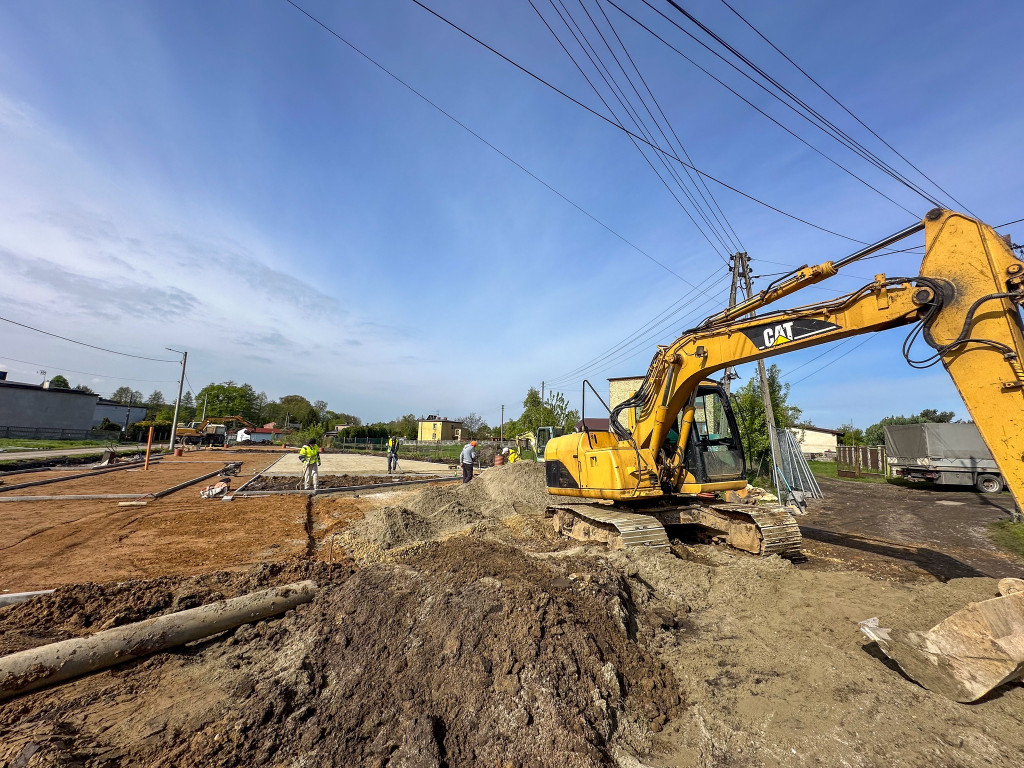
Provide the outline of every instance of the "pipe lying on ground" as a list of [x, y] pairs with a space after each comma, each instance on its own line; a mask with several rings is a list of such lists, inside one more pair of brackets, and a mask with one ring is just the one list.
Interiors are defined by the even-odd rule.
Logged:
[[[128, 462], [116, 466], [104, 468], [87, 472], [74, 474], [63, 477], [50, 478], [42, 480], [30, 481], [9, 486], [5, 485], [0, 487], [0, 492], [5, 492], [25, 488], [77, 479], [82, 479], [141, 466], [142, 462]], [[151, 461], [158, 461], [162, 457], [157, 457]]]
[[33, 591], [29, 592], [11, 593], [0, 594], [0, 607], [2, 607], [26, 601], [34, 597], [53, 593], [55, 589], [46, 589], [48, 590]]
[[130, 496], [135, 502], [128, 503], [122, 502], [120, 506], [145, 505], [148, 500], [155, 500], [218, 475], [237, 473], [240, 469], [242, 462], [230, 462], [225, 464], [221, 469], [211, 472], [157, 492]]
[[0, 658], [0, 701], [55, 683], [67, 680], [150, 654], [188, 643], [249, 623], [275, 616], [313, 599], [318, 588], [313, 581], [303, 581], [201, 606], [194, 608], [99, 632], [89, 637], [63, 641], [16, 653]]

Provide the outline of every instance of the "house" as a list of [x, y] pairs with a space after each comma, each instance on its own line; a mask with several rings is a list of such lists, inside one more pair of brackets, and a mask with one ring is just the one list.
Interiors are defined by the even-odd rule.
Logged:
[[278, 439], [283, 435], [288, 434], [291, 430], [278, 429], [275, 422], [270, 422], [260, 427], [247, 430], [251, 443], [270, 443]]
[[431, 415], [425, 419], [418, 422], [418, 428], [417, 439], [421, 441], [447, 441], [451, 440], [458, 441], [462, 439], [462, 423], [458, 421], [451, 421], [442, 417]]
[[802, 454], [808, 458], [835, 458], [839, 439], [845, 432], [807, 425], [798, 427], [793, 427], [789, 430], [793, 435], [800, 446]]
[[[620, 403], [633, 395], [639, 388], [644, 379], [643, 375], [627, 377], [609, 378], [609, 395], [608, 404], [609, 408], [613, 409]], [[624, 412], [619, 415], [619, 420], [622, 426], [628, 429], [627, 414], [628, 413]], [[600, 407], [599, 403], [596, 404]]]
[[594, 432], [609, 432], [610, 418], [604, 418], [588, 417], [584, 419], [581, 419], [575, 424], [574, 431], [577, 432], [589, 431]]
[[147, 411], [146, 406], [129, 406], [115, 401], [102, 398], [98, 398], [95, 405], [92, 421], [92, 427], [97, 428], [105, 419], [124, 427], [126, 416], [129, 425], [146, 419]]
[[[0, 428], [9, 427], [31, 430], [88, 432], [92, 427], [97, 398], [96, 394], [70, 389], [50, 389], [40, 385], [0, 380]], [[33, 436], [19, 434], [18, 437], [29, 437]]]

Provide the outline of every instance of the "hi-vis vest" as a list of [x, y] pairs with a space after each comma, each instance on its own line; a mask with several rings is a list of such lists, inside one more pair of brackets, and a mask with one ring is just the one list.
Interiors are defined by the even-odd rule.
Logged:
[[397, 451], [398, 443], [397, 439], [393, 438], [388, 439], [387, 447], [388, 451], [394, 453]]
[[300, 459], [303, 463], [307, 463], [316, 466], [320, 464], [319, 446], [304, 445], [299, 452]]

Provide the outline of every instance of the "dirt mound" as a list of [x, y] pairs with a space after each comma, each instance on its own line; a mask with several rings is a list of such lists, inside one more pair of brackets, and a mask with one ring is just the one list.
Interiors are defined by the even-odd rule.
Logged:
[[582, 766], [609, 764], [616, 753], [645, 754], [653, 736], [680, 708], [677, 682], [649, 648], [654, 631], [629, 582], [607, 566], [586, 580], [569, 578], [570, 565], [533, 559], [515, 548], [464, 538], [428, 545], [401, 564], [379, 564], [347, 575], [322, 589], [315, 601], [278, 620], [238, 628], [232, 637], [138, 663], [0, 706], [0, 735], [7, 729], [9, 752], [0, 747], [0, 761], [14, 758], [26, 744], [44, 744], [49, 764], [67, 764], [86, 755], [116, 756], [113, 764], [138, 765], [469, 766], [481, 765]]
[[438, 539], [471, 525], [490, 520], [495, 521], [514, 515], [542, 514], [548, 499], [541, 465], [522, 462], [486, 471], [466, 485], [433, 486], [424, 489], [398, 506], [388, 506], [369, 512], [363, 520], [354, 524], [339, 537], [339, 542], [358, 562], [367, 563], [388, 559], [388, 551], [403, 546]]

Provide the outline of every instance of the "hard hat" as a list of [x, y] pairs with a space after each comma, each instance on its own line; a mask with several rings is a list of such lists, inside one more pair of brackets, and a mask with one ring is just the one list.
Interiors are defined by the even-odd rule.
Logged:
[[477, 445], [477, 441], [476, 440], [472, 440], [471, 443], [472, 446], [476, 446]]

